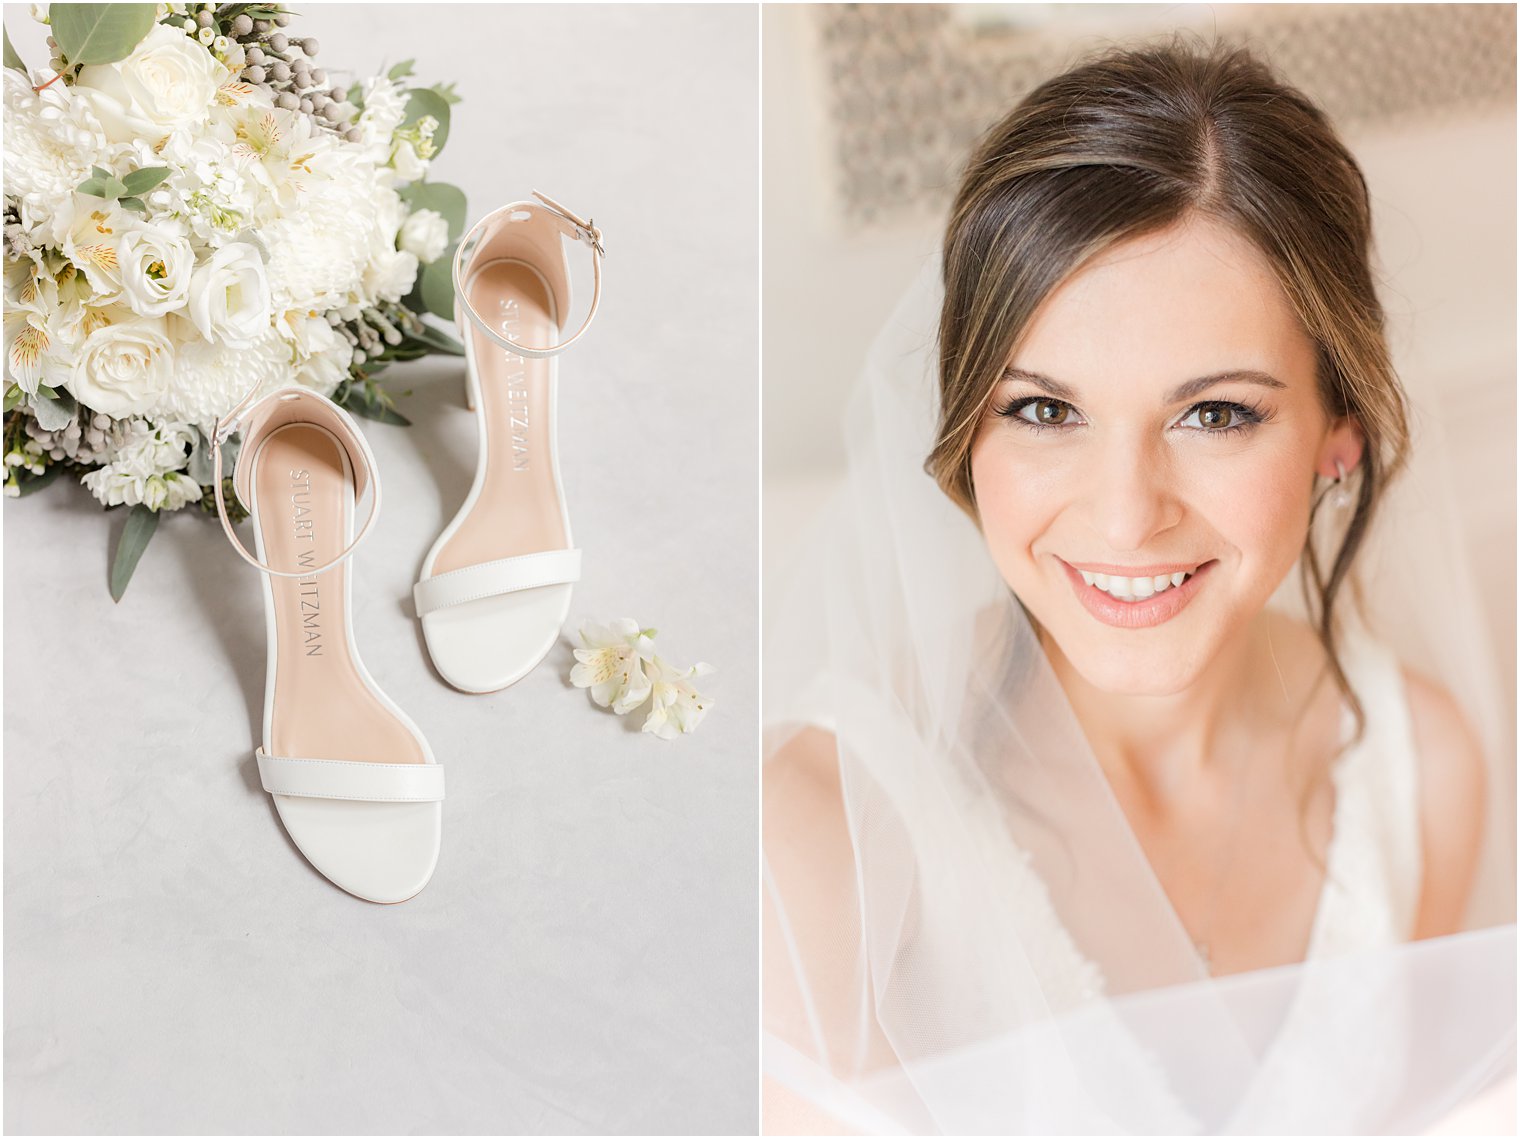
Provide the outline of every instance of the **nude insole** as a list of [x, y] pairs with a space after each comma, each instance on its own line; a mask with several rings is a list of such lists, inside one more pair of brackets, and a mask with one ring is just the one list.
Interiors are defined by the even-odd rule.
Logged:
[[[277, 661], [268, 747], [275, 756], [372, 762], [427, 762], [421, 744], [362, 678], [350, 647], [346, 598], [346, 562], [322, 573], [298, 578], [268, 577], [273, 590]], [[322, 565], [341, 552], [351, 537], [345, 506], [353, 492], [339, 443], [328, 431], [311, 424], [293, 424], [274, 430], [259, 447], [252, 474], [259, 511], [256, 521], [265, 563], [281, 572]]]
[[[554, 470], [551, 360], [522, 357], [499, 346], [471, 323], [472, 349], [478, 379], [477, 412], [485, 421], [485, 472], [474, 504], [439, 553], [432, 568], [432, 575], [517, 555], [567, 548]], [[557, 334], [552, 300], [542, 277], [523, 261], [497, 260], [478, 269], [467, 286], [472, 307], [506, 337], [537, 347], [554, 344]]]

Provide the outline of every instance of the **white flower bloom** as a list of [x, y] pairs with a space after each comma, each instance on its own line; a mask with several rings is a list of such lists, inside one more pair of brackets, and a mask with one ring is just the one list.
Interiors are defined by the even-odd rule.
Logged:
[[243, 166], [226, 140], [209, 134], [196, 135], [184, 130], [170, 135], [161, 152], [161, 164], [168, 165], [175, 173], [148, 196], [153, 205], [161, 196], [162, 208], [184, 218], [197, 241], [218, 248], [254, 224], [256, 211], [261, 199], [261, 185]]
[[699, 663], [685, 670], [674, 669], [656, 655], [650, 663], [651, 708], [641, 729], [666, 740], [695, 730], [714, 701], [697, 692], [690, 680], [714, 672], [711, 665]]
[[329, 396], [348, 374], [353, 356], [353, 347], [325, 318], [288, 312], [279, 323], [280, 331], [293, 346], [296, 357], [295, 382]]
[[126, 143], [138, 138], [156, 142], [177, 127], [203, 120], [221, 85], [231, 77], [226, 68], [208, 51], [177, 28], [157, 23], [126, 60], [82, 67], [73, 87], [88, 98], [110, 141]]
[[155, 406], [169, 385], [173, 370], [174, 352], [161, 319], [144, 319], [119, 311], [88, 334], [75, 361], [68, 389], [85, 406], [114, 418], [122, 418], [147, 412]]
[[391, 151], [393, 134], [406, 116], [407, 95], [399, 85], [381, 75], [363, 84], [363, 110], [355, 124], [362, 136], [359, 145], [371, 162], [378, 166], [385, 163]]
[[195, 255], [182, 225], [171, 222], [143, 223], [135, 227], [122, 238], [118, 251], [124, 300], [135, 312], [145, 316], [158, 316], [181, 308], [188, 297], [195, 263]]
[[414, 255], [420, 263], [427, 264], [440, 257], [448, 245], [448, 223], [439, 212], [429, 209], [420, 209], [410, 214], [401, 228], [399, 239], [400, 248]]
[[271, 318], [271, 295], [263, 260], [256, 248], [250, 244], [239, 242], [223, 246], [195, 271], [189, 287], [187, 315], [205, 338], [236, 347], [246, 347], [269, 330]]
[[[72, 89], [59, 82], [35, 93], [25, 75], [8, 67], [4, 72], [4, 125], [5, 139], [3, 169], [6, 198], [16, 201], [23, 229], [41, 243], [58, 244], [73, 218], [73, 190], [90, 176], [92, 166], [106, 160], [107, 141], [101, 124], [86, 102], [73, 96]], [[66, 215], [62, 220], [54, 217], [62, 210]]]
[[592, 698], [599, 706], [608, 707], [621, 716], [640, 705], [650, 695], [650, 682], [644, 671], [645, 663], [653, 657], [653, 643], [650, 635], [640, 629], [636, 621], [623, 617], [605, 625], [584, 621], [578, 633], [584, 648], [573, 650], [578, 663], [571, 669], [570, 680], [576, 687], [590, 688]]
[[428, 165], [427, 161], [420, 157], [411, 142], [402, 140], [397, 142], [391, 154], [389, 163], [401, 180], [410, 182], [419, 180], [425, 176]]
[[198, 339], [187, 340], [178, 346], [172, 377], [155, 414], [208, 429], [256, 386], [261, 395], [292, 382], [291, 348], [272, 328], [247, 347], [234, 347], [225, 343]]
[[151, 424], [141, 418], [126, 422], [117, 444], [108, 454], [106, 463], [83, 476], [81, 482], [105, 505], [145, 505], [154, 510], [175, 510], [200, 499], [203, 490], [183, 469], [188, 461], [188, 449], [193, 443], [193, 435], [186, 425], [178, 423]]
[[371, 261], [365, 272], [363, 283], [365, 293], [370, 300], [397, 301], [410, 292], [415, 283], [418, 269], [418, 258], [411, 253], [399, 250], [381, 250]]
[[134, 227], [128, 215], [116, 203], [80, 194], [74, 194], [78, 207], [69, 231], [63, 238], [61, 248], [64, 256], [82, 272], [93, 291], [92, 302], [97, 305], [111, 304], [121, 297], [123, 288], [120, 245], [123, 239]]

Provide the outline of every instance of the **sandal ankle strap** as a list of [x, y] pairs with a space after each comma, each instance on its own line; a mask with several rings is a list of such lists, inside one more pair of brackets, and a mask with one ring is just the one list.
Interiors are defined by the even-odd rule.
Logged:
[[[349, 558], [370, 530], [380, 510], [380, 487], [373, 453], [354, 420], [335, 403], [311, 389], [287, 385], [255, 400], [257, 388], [250, 391], [235, 407], [216, 421], [211, 444], [215, 499], [222, 528], [237, 553], [248, 563], [271, 576], [302, 579], [328, 571]], [[348, 455], [355, 482], [354, 491], [356, 504], [363, 497], [367, 487], [371, 492], [368, 512], [361, 527], [341, 553], [318, 567], [283, 572], [268, 565], [247, 549], [237, 535], [226, 512], [223, 487], [221, 447], [232, 434], [242, 429], [243, 438], [234, 470], [234, 487], [239, 501], [251, 511], [252, 462], [258, 443], [275, 428], [294, 423], [308, 423], [327, 429]]]
[[[555, 201], [535, 190], [533, 194], [537, 201], [519, 201], [502, 206], [479, 220], [457, 247], [453, 264], [453, 279], [457, 306], [492, 340], [517, 356], [546, 358], [567, 349], [590, 327], [598, 308], [602, 284], [602, 263], [605, 253], [601, 230], [589, 219], [583, 219]], [[580, 326], [568, 339], [551, 346], [532, 346], [507, 338], [471, 305], [465, 287], [466, 270], [482, 251], [498, 252], [505, 256], [527, 253], [524, 259], [543, 272], [557, 310], [555, 318], [562, 330], [570, 307], [568, 274], [562, 249], [558, 248], [558, 237], [572, 238], [587, 245], [592, 254], [594, 284], [589, 309]]]

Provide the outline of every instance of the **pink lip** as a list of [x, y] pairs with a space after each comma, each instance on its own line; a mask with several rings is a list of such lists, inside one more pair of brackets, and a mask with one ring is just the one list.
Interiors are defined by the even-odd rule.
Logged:
[[[1192, 599], [1208, 572], [1216, 562], [1212, 560], [1201, 564], [1182, 585], [1171, 587], [1143, 601], [1121, 602], [1094, 586], [1087, 585], [1076, 568], [1058, 557], [1080, 601], [1097, 620], [1114, 627], [1136, 629], [1157, 626], [1175, 617]], [[1123, 576], [1142, 577], [1189, 570], [1191, 566], [1149, 567], [1100, 567], [1084, 564], [1080, 567], [1088, 572], [1117, 574]]]

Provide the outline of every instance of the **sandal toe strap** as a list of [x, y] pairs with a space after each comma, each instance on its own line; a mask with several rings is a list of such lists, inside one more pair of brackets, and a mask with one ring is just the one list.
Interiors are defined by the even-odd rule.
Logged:
[[256, 754], [263, 789], [273, 794], [307, 797], [375, 801], [441, 801], [444, 797], [444, 778], [442, 766], [435, 763], [384, 763], [270, 756], [260, 749]]
[[418, 616], [446, 607], [488, 597], [550, 585], [571, 583], [579, 580], [581, 571], [581, 551], [577, 549], [547, 551], [511, 557], [466, 567], [423, 579], [414, 585], [414, 599]]

